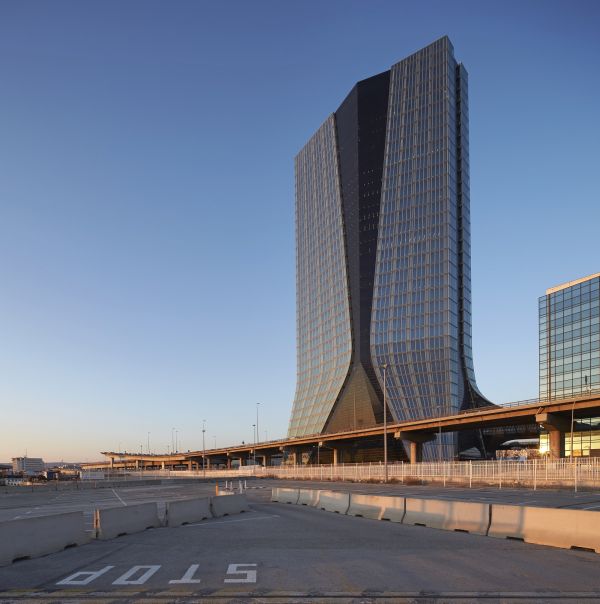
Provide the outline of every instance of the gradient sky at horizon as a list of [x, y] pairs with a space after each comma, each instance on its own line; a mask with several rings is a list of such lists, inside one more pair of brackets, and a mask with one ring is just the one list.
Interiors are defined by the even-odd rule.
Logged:
[[202, 420], [206, 420], [206, 447], [252, 441], [258, 401], [261, 439], [285, 436], [295, 387], [294, 156], [314, 131], [336, 109], [356, 81], [379, 72], [446, 33], [469, 73], [474, 366], [481, 391], [496, 403], [537, 396], [537, 299], [547, 287], [600, 271], [598, 246], [599, 194], [600, 3], [543, 1], [495, 2], [220, 1], [39, 2], [3, 0], [0, 9], [0, 462], [25, 453], [50, 460], [96, 460], [107, 449], [166, 451], [177, 429], [180, 450], [202, 448]]

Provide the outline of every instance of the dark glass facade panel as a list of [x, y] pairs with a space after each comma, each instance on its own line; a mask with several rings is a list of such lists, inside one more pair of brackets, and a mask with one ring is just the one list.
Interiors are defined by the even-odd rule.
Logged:
[[331, 115], [300, 152], [296, 158], [296, 240], [297, 334], [297, 385], [288, 434], [294, 436], [321, 432], [343, 385], [350, 366], [352, 349], [350, 315], [343, 231], [342, 207], [336, 143], [335, 118]]
[[358, 83], [353, 89], [335, 113], [343, 208], [345, 244], [348, 272], [348, 283], [352, 325], [352, 365], [333, 413], [328, 422], [326, 432], [337, 431], [381, 423], [383, 417], [383, 411], [381, 391], [372, 364], [370, 350], [370, 329], [382, 176], [389, 88], [389, 71]]
[[596, 275], [585, 280], [563, 288], [551, 288], [547, 294], [539, 299], [539, 379], [540, 399], [557, 399], [586, 393], [600, 388], [600, 276]]

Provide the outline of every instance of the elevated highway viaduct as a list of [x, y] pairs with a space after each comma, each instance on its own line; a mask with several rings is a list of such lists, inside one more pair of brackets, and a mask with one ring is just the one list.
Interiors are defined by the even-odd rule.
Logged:
[[170, 469], [177, 467], [195, 470], [206, 468], [216, 464], [231, 466], [232, 460], [237, 459], [242, 463], [248, 463], [254, 458], [263, 465], [270, 465], [271, 457], [286, 452], [295, 463], [301, 463], [301, 453], [318, 448], [323, 453], [322, 461], [337, 464], [344, 450], [357, 445], [381, 443], [385, 432], [389, 443], [393, 445], [395, 439], [409, 442], [411, 464], [420, 461], [423, 443], [434, 440], [439, 432], [457, 432], [462, 430], [487, 429], [538, 425], [549, 432], [550, 454], [553, 458], [564, 457], [564, 436], [570, 432], [572, 419], [600, 416], [600, 393], [596, 392], [587, 396], [549, 401], [529, 401], [484, 408], [452, 415], [381, 425], [335, 433], [319, 434], [296, 438], [288, 438], [254, 444], [248, 444], [171, 454], [142, 454], [108, 451], [101, 453], [109, 459], [103, 462], [83, 464], [85, 469]]

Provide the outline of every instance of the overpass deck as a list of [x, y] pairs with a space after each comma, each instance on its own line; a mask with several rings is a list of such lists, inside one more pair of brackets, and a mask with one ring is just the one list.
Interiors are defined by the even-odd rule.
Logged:
[[[173, 454], [140, 454], [109, 451], [101, 453], [110, 459], [104, 462], [84, 464], [83, 468], [92, 469], [111, 467], [123, 467], [128, 463], [172, 465], [183, 464], [191, 468], [203, 459], [213, 459], [271, 453], [302, 446], [313, 446], [319, 443], [353, 442], [383, 436], [385, 431], [396, 438], [408, 441], [417, 445], [413, 453], [417, 455], [418, 444], [434, 438], [436, 433], [510, 426], [541, 424], [554, 436], [567, 433], [572, 414], [574, 418], [600, 415], [600, 391], [585, 396], [547, 401], [539, 400], [530, 400], [462, 412], [452, 415], [390, 423], [385, 428], [383, 424], [360, 429], [287, 438], [253, 444], [246, 444]], [[551, 440], [554, 456], [561, 457], [557, 437]]]

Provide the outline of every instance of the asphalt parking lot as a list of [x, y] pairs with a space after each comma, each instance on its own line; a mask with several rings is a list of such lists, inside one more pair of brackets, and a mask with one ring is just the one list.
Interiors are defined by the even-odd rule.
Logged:
[[[305, 507], [270, 502], [270, 488], [248, 488], [251, 511], [242, 515], [213, 519], [177, 528], [158, 528], [108, 541], [98, 541], [40, 558], [25, 560], [0, 568], [0, 602], [34, 601], [165, 602], [205, 599], [217, 601], [320, 602], [366, 602], [384, 600], [399, 602], [445, 601], [452, 602], [597, 602], [600, 598], [600, 555], [588, 552], [550, 548], [520, 542], [345, 516]], [[117, 493], [125, 503], [205, 495], [214, 491], [214, 484], [119, 488]], [[346, 484], [347, 490], [357, 491], [359, 486], [391, 493], [388, 486]], [[248, 481], [248, 487], [270, 487], [271, 481]], [[115, 495], [98, 492], [84, 495], [108, 498]], [[58, 499], [47, 506], [66, 506]], [[524, 497], [522, 491], [504, 497]]]
[[40, 492], [32, 491], [14, 492], [7, 494], [0, 494], [0, 521], [10, 520], [83, 510], [87, 529], [91, 531], [94, 509], [100, 509], [158, 501], [159, 513], [163, 514], [166, 501], [196, 497], [204, 497], [215, 494], [215, 481], [203, 482], [191, 481], [187, 484], [179, 482], [178, 483], [137, 486], [133, 483], [119, 487], [66, 491], [48, 491]]

